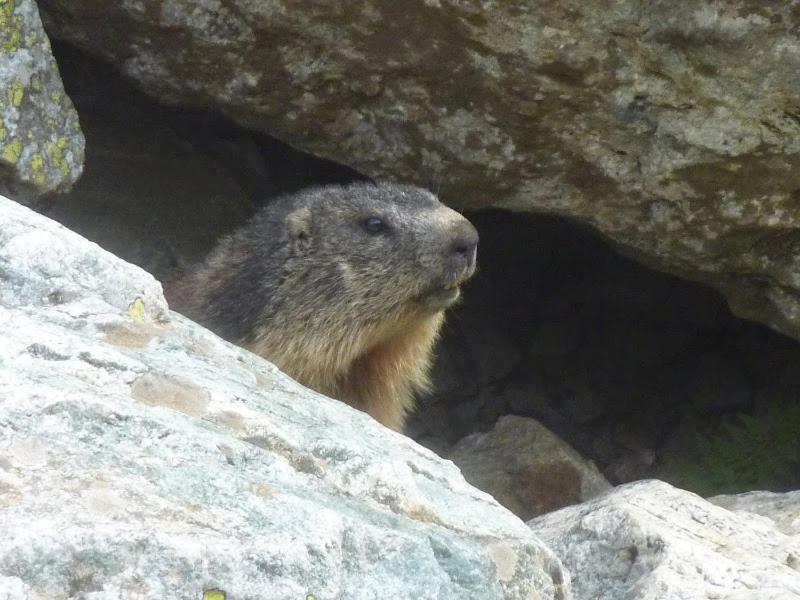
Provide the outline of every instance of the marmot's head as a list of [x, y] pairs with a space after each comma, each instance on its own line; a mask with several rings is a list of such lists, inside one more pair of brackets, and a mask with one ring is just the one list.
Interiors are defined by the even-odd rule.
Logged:
[[459, 297], [459, 286], [475, 272], [478, 233], [466, 218], [441, 203], [430, 192], [408, 185], [358, 183], [345, 186], [330, 186], [313, 189], [296, 196], [286, 216], [286, 228], [291, 256], [287, 265], [292, 272], [286, 284], [311, 284], [318, 289], [318, 296], [330, 298], [333, 303], [347, 303], [351, 313], [355, 309], [378, 318], [401, 306], [404, 310], [438, 312], [453, 304]]
[[199, 267], [174, 287], [180, 308], [221, 335], [273, 361], [280, 368], [308, 386], [361, 408], [388, 426], [401, 429], [405, 414], [413, 403], [413, 392], [427, 388], [432, 348], [442, 322], [442, 312], [459, 298], [459, 286], [475, 272], [478, 235], [473, 226], [462, 216], [441, 204], [431, 193], [412, 186], [361, 183], [344, 186], [325, 186], [282, 197], [259, 211], [247, 224], [222, 240]]

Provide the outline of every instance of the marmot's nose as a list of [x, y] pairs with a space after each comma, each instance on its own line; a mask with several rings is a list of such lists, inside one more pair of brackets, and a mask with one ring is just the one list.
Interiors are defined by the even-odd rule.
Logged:
[[473, 268], [476, 260], [476, 252], [479, 239], [478, 233], [472, 224], [465, 220], [456, 225], [456, 233], [450, 247], [452, 252], [461, 260], [465, 260], [468, 268]]

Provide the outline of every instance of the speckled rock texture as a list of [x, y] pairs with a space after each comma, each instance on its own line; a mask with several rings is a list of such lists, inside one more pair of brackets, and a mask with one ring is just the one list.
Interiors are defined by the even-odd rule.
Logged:
[[781, 493], [776, 493], [765, 491], [753, 491], [747, 493], [731, 495], [720, 495], [707, 498], [710, 502], [732, 511], [756, 514], [771, 519], [779, 530], [788, 535], [800, 537], [800, 491]]
[[562, 507], [591, 499], [612, 488], [595, 466], [556, 435], [534, 419], [509, 415], [500, 418], [490, 431], [470, 435], [462, 439], [448, 452], [447, 457], [454, 461], [469, 482], [492, 495], [502, 504], [525, 520]]
[[82, 172], [84, 153], [84, 138], [79, 126], [78, 117], [70, 100], [65, 94], [56, 63], [50, 51], [50, 43], [43, 29], [36, 4], [33, 0], [3, 0], [0, 4], [0, 192], [14, 192], [19, 199], [34, 199], [48, 192], [67, 190], [76, 180]]
[[49, 31], [111, 61], [147, 91], [167, 103], [216, 107], [246, 126], [269, 132], [297, 146], [355, 167], [369, 175], [430, 185], [449, 203], [464, 208], [491, 206], [566, 214], [596, 227], [625, 252], [655, 267], [709, 283], [725, 292], [735, 311], [800, 338], [800, 103], [800, 10], [795, 3], [742, 0], [714, 3], [704, 0], [639, 2], [635, 0], [532, 2], [520, 0], [469, 3], [446, 0], [372, 1], [355, 5], [291, 0], [182, 2], [158, 0], [103, 3], [75, 0], [41, 0]]
[[601, 497], [578, 506], [570, 507], [534, 519], [529, 524], [555, 551], [572, 574], [574, 598], [590, 600], [686, 600], [709, 599], [744, 600], [795, 600], [800, 598], [800, 536], [783, 534], [771, 520], [754, 514], [729, 512], [693, 494], [653, 479], [624, 485]]
[[81, 237], [11, 201], [0, 199], [0, 530], [0, 598], [18, 600], [152, 598], [197, 599], [210, 590], [223, 590], [228, 600], [351, 599], [568, 599], [568, 578], [555, 557], [520, 520], [465, 482], [455, 466], [349, 407], [306, 390], [257, 357], [232, 346], [166, 309], [159, 283], [143, 271], [116, 258]]

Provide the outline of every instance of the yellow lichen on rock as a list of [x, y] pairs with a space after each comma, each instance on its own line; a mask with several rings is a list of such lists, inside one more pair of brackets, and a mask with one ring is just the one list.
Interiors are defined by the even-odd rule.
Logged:
[[70, 169], [69, 164], [65, 158], [65, 151], [69, 146], [69, 141], [66, 137], [62, 137], [55, 142], [47, 145], [45, 151], [47, 155], [55, 166], [60, 169], [64, 175], [68, 175]]
[[68, 189], [81, 173], [84, 153], [84, 140], [74, 108], [64, 89], [34, 0], [0, 0], [0, 104], [0, 161], [7, 169], [3, 172], [0, 186], [8, 186], [11, 181], [21, 185], [31, 200], [43, 193]]
[[22, 142], [17, 138], [13, 138], [11, 142], [4, 147], [0, 156], [6, 163], [14, 165], [19, 161], [22, 153]]
[[128, 314], [134, 321], [141, 322], [145, 321], [145, 305], [142, 299], [137, 297], [128, 307]]
[[14, 14], [17, 6], [14, 0], [0, 0], [0, 38], [2, 40], [2, 50], [5, 52], [13, 52], [19, 49], [23, 31], [23, 20], [22, 16]]
[[46, 181], [46, 175], [44, 170], [45, 162], [41, 154], [35, 154], [31, 160], [31, 169], [33, 173], [33, 181], [38, 186], [43, 186]]
[[13, 18], [13, 14], [16, 7], [14, 0], [0, 0], [0, 30], [6, 28]]
[[12, 82], [7, 93], [8, 102], [12, 105], [17, 107], [21, 106], [22, 102], [24, 98], [24, 91], [25, 87], [22, 81], [17, 79]]

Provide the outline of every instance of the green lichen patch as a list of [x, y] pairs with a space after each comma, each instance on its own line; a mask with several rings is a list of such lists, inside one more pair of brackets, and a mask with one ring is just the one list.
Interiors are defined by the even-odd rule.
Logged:
[[0, 48], [5, 52], [13, 52], [19, 49], [22, 38], [24, 22], [22, 15], [14, 15], [18, 4], [13, 0], [0, 0]]
[[16, 107], [20, 107], [24, 98], [25, 84], [20, 80], [16, 78], [11, 84], [7, 92], [7, 98], [9, 103]]
[[31, 160], [31, 168], [33, 181], [37, 186], [42, 187], [46, 182], [46, 174], [44, 170], [45, 165], [45, 161], [41, 154], [35, 154]]
[[22, 35], [21, 27], [15, 27], [10, 30], [6, 31], [5, 40], [2, 46], [3, 51], [8, 52], [13, 52], [19, 49]]
[[69, 147], [69, 138], [63, 137], [53, 143], [47, 144], [45, 151], [46, 154], [52, 163], [66, 176], [68, 176], [70, 171], [70, 167], [68, 162], [65, 157], [65, 152]]
[[0, 30], [6, 29], [13, 20], [14, 12], [16, 8], [16, 4], [14, 0], [0, 0]]
[[145, 321], [145, 304], [142, 299], [137, 297], [128, 307], [128, 314], [134, 321], [141, 322]]
[[22, 142], [17, 138], [13, 138], [8, 144], [3, 147], [0, 157], [6, 163], [14, 165], [19, 161], [22, 153]]

